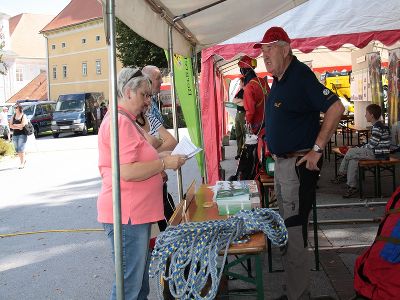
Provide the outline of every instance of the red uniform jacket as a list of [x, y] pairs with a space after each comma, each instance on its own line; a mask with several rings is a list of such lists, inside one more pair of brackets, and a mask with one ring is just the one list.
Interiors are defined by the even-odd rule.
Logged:
[[263, 124], [264, 118], [264, 102], [266, 98], [270, 91], [270, 89], [266, 81], [262, 78], [257, 77], [252, 79], [248, 82], [244, 88], [244, 98], [243, 96], [244, 103], [244, 107], [246, 111], [246, 120], [250, 125], [252, 129], [254, 134], [258, 133], [261, 125]]

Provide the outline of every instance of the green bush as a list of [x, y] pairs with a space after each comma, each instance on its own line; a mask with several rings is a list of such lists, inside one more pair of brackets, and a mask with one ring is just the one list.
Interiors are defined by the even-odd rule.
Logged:
[[3, 139], [0, 138], [0, 156], [4, 156], [8, 155], [9, 156], [14, 154], [15, 152], [13, 145], [13, 144], [8, 142]]

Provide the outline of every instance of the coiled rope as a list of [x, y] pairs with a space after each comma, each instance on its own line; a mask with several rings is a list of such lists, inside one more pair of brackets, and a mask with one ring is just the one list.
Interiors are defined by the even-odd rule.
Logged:
[[[168, 282], [170, 294], [176, 299], [214, 299], [217, 293], [219, 284], [223, 271], [223, 267], [218, 269], [217, 258], [219, 253], [224, 250], [222, 265], [224, 267], [230, 244], [239, 240], [246, 235], [261, 231], [276, 245], [281, 246], [287, 244], [288, 234], [283, 220], [279, 214], [268, 208], [259, 208], [250, 210], [242, 210], [232, 217], [226, 220], [184, 223], [177, 226], [170, 226], [158, 236], [152, 255], [150, 266], [150, 277], [155, 277], [158, 281], [157, 296], [163, 300], [161, 278]], [[206, 295], [202, 297], [203, 289], [208, 281], [211, 281], [211, 285]]]

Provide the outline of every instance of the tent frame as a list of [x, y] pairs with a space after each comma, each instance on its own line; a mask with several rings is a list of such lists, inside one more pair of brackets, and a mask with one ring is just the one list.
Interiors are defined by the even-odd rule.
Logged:
[[[115, 262], [116, 284], [116, 292], [118, 300], [124, 300], [124, 286], [122, 244], [121, 200], [120, 183], [119, 147], [118, 124], [117, 81], [116, 76], [116, 44], [115, 39], [116, 35], [115, 26], [115, 0], [106, 0], [106, 24], [105, 24], [110, 66], [109, 72], [110, 82], [111, 128], [112, 180], [113, 215], [114, 219], [114, 244]], [[169, 26], [168, 35], [169, 60], [171, 81], [171, 94], [173, 110], [173, 122], [175, 137], [179, 140], [177, 117], [174, 68], [172, 31], [175, 29], [187, 39], [193, 45], [192, 52], [196, 58], [196, 41], [194, 41], [193, 36], [187, 28], [181, 23], [177, 23], [187, 17], [202, 11], [226, 1], [227, 0], [219, 0], [208, 5], [187, 13], [171, 18], [167, 12], [161, 8], [152, 0], [145, 0], [153, 10], [166, 20]], [[181, 169], [177, 170], [178, 181], [179, 201], [181, 202], [183, 198]], [[197, 62], [194, 69], [196, 73], [195, 78], [196, 89], [198, 88], [197, 69]], [[200, 110], [200, 102], [198, 93], [197, 92], [196, 104]]]

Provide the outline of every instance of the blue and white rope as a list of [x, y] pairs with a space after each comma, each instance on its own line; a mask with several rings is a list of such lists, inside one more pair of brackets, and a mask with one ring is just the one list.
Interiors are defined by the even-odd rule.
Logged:
[[[223, 249], [224, 253], [221, 267], [225, 264], [229, 246], [246, 235], [262, 231], [275, 245], [282, 246], [287, 243], [288, 235], [284, 221], [279, 214], [268, 208], [260, 208], [249, 210], [242, 210], [232, 217], [226, 220], [184, 223], [177, 226], [170, 226], [158, 236], [152, 255], [150, 266], [150, 277], [156, 277], [159, 283], [157, 291], [158, 299], [163, 299], [161, 282], [161, 278], [168, 282], [170, 294], [176, 299], [214, 299], [217, 293], [219, 284], [222, 274], [223, 268], [218, 269], [217, 260], [219, 254]], [[203, 290], [209, 279], [212, 285], [205, 296]]]

